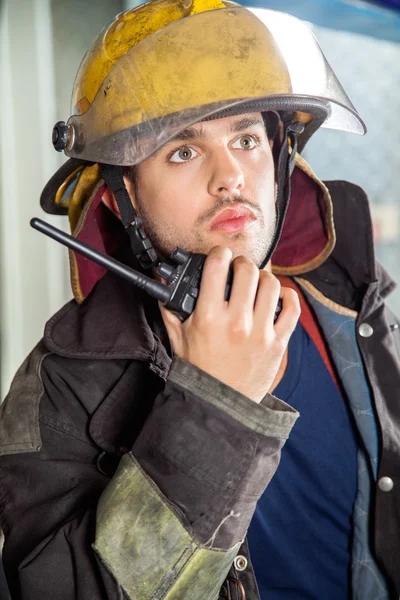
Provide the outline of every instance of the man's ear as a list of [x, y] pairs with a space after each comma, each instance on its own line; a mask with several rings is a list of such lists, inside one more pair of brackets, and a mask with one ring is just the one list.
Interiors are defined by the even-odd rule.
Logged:
[[112, 192], [107, 186], [102, 197], [102, 201], [109, 209], [118, 219], [121, 219], [119, 210], [118, 205]]
[[133, 182], [130, 178], [125, 175], [124, 175], [123, 179], [128, 193], [131, 200], [133, 206], [138, 215], [140, 216], [140, 212], [138, 208], [136, 199], [135, 190], [135, 186]]

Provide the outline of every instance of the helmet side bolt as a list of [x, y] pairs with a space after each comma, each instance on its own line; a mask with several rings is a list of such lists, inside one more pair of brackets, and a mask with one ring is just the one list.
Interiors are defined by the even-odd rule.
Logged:
[[70, 126], [66, 125], [64, 121], [60, 121], [55, 124], [53, 129], [52, 136], [52, 142], [55, 149], [60, 152], [66, 149], [70, 141]]

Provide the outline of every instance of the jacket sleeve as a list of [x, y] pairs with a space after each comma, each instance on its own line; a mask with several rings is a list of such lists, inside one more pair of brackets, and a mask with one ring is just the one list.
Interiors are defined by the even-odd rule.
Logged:
[[130, 451], [121, 458], [115, 475], [110, 479], [95, 468], [99, 449], [90, 439], [88, 432], [93, 406], [86, 398], [96, 398], [97, 393], [90, 360], [85, 367], [76, 365], [74, 383], [66, 374], [74, 361], [45, 355], [36, 349], [37, 356], [23, 365], [1, 410], [0, 429], [0, 522], [5, 534], [4, 565], [13, 600], [51, 600], [125, 599], [210, 600], [216, 597], [244, 537], [259, 497], [272, 477], [279, 462], [280, 450], [298, 415], [291, 407], [269, 395], [258, 405], [180, 358], [173, 361], [165, 387], [155, 398], [153, 407]]

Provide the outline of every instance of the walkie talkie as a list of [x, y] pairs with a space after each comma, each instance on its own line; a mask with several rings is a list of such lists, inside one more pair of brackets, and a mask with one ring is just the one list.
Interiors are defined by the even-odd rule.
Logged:
[[[127, 280], [147, 293], [154, 298], [161, 301], [167, 309], [171, 310], [183, 322], [191, 315], [195, 308], [199, 292], [202, 273], [206, 255], [202, 254], [197, 254], [178, 248], [171, 255], [172, 265], [161, 261], [156, 268], [157, 273], [169, 283], [165, 284], [151, 278], [133, 269], [111, 257], [96, 250], [87, 244], [78, 240], [72, 236], [38, 218], [33, 218], [30, 222], [32, 227], [114, 273]], [[232, 268], [230, 268], [225, 289], [225, 300], [229, 300], [233, 276]], [[281, 310], [281, 301], [279, 301], [275, 314], [275, 322]]]

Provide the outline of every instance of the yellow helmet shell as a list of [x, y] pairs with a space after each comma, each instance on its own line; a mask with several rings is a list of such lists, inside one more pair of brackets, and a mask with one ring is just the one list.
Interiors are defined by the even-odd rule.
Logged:
[[66, 150], [68, 156], [89, 161], [120, 165], [132, 165], [144, 160], [180, 131], [196, 122], [218, 115], [261, 110], [284, 110], [304, 117], [304, 123], [319, 116], [319, 124], [364, 134], [365, 126], [325, 59], [312, 33], [304, 23], [284, 13], [261, 9], [247, 9], [231, 3], [217, 0], [194, 0], [188, 3], [177, 0], [156, 0], [129, 11], [122, 13], [99, 35], [86, 55], [78, 71], [72, 97], [72, 115], [68, 122], [70, 134]]
[[71, 115], [80, 115], [88, 110], [107, 75], [118, 61], [133, 48], [147, 37], [159, 31], [168, 25], [183, 18], [206, 11], [236, 6], [234, 2], [223, 2], [219, 0], [196, 0], [192, 1], [166, 0], [156, 0], [141, 5], [136, 8], [120, 13], [97, 37], [83, 59], [76, 76], [71, 101]]

